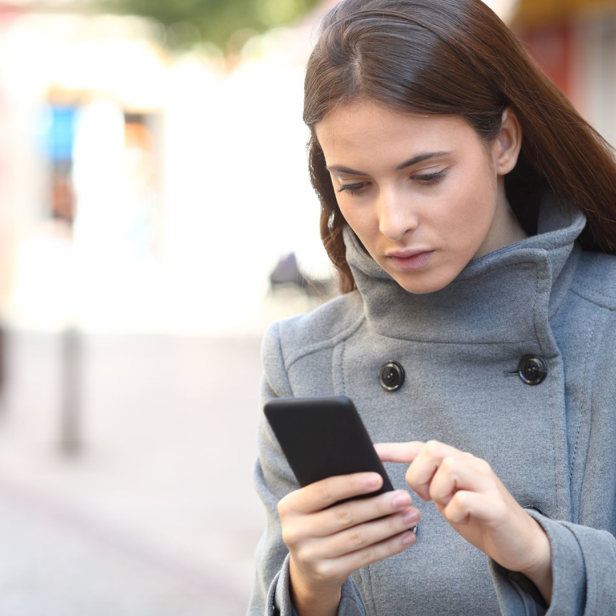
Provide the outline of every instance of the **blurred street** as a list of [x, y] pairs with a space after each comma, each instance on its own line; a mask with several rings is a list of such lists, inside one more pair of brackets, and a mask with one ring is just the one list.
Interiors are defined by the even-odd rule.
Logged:
[[258, 338], [183, 337], [170, 335], [88, 336], [81, 339], [82, 366], [76, 400], [80, 409], [81, 452], [72, 457], [61, 454], [62, 381], [61, 338], [58, 334], [11, 332], [7, 337], [8, 386], [3, 396], [0, 422], [0, 542], [5, 558], [0, 559], [0, 615], [5, 616], [137, 616], [141, 615], [224, 616], [245, 613], [252, 577], [252, 558], [262, 523], [261, 506], [252, 488], [260, 367]]

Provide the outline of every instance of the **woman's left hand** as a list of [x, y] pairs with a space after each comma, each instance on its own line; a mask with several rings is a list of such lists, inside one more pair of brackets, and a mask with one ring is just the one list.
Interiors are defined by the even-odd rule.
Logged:
[[425, 501], [433, 500], [437, 509], [455, 531], [506, 569], [523, 573], [533, 581], [549, 604], [551, 596], [552, 580], [550, 543], [542, 527], [513, 498], [486, 461], [437, 441], [430, 442], [384, 443], [374, 445], [382, 461], [405, 463], [411, 463], [406, 475], [407, 484]]

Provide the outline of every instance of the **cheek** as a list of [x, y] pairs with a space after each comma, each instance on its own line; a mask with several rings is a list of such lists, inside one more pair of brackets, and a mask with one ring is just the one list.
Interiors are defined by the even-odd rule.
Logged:
[[378, 223], [369, 208], [363, 208], [353, 207], [352, 205], [341, 200], [338, 204], [341, 212], [346, 221], [358, 237], [363, 241], [372, 235], [378, 228]]
[[473, 180], [457, 186], [455, 192], [451, 196], [447, 215], [442, 221], [443, 228], [456, 239], [457, 244], [473, 244], [478, 241], [482, 241], [492, 222], [496, 205], [496, 193], [495, 186], [487, 180], [485, 174], [478, 174]]

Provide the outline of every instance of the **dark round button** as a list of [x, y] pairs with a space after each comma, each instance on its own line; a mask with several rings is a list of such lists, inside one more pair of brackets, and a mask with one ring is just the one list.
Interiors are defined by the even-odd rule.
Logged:
[[404, 382], [405, 378], [405, 372], [401, 364], [395, 361], [390, 361], [382, 365], [379, 371], [379, 382], [384, 389], [388, 391], [394, 391], [400, 388]]
[[548, 373], [548, 366], [546, 361], [542, 357], [533, 355], [524, 355], [521, 359], [518, 365], [518, 374], [523, 382], [529, 385], [538, 385], [544, 381]]

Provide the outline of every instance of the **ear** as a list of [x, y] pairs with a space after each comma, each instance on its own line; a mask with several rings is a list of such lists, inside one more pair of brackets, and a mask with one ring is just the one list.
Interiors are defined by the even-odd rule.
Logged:
[[501, 128], [494, 145], [495, 167], [498, 175], [505, 175], [514, 169], [517, 163], [522, 143], [522, 129], [515, 113], [512, 107], [507, 107], [503, 112]]

